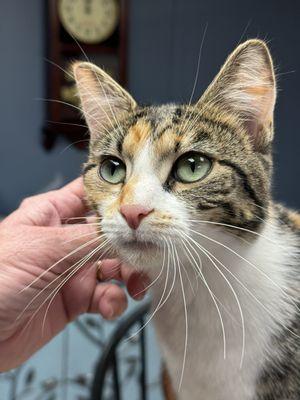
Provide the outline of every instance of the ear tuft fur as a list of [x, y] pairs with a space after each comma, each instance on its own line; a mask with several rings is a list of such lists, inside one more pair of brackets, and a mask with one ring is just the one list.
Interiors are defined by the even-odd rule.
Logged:
[[105, 132], [109, 132], [110, 129], [119, 124], [119, 119], [131, 111], [136, 107], [136, 103], [132, 97], [115, 81], [105, 72], [94, 64], [87, 62], [75, 62], [72, 67], [84, 115], [90, 130], [92, 140]]
[[[230, 112], [235, 114], [242, 122], [250, 135], [254, 144], [258, 145], [262, 142], [266, 143], [271, 141], [273, 137], [273, 114], [276, 97], [276, 85], [273, 64], [269, 51], [265, 43], [261, 40], [253, 39], [246, 42], [238, 46], [236, 50], [231, 54], [218, 74], [199, 101], [200, 106], [208, 103], [218, 107], [225, 112]], [[260, 135], [264, 135], [263, 139]]]

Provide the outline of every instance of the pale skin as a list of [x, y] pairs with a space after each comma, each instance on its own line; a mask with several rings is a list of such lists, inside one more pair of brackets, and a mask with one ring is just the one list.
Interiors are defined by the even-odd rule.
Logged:
[[[25, 199], [17, 210], [0, 223], [0, 372], [17, 367], [61, 331], [71, 321], [83, 313], [98, 313], [107, 319], [114, 319], [123, 313], [127, 306], [127, 298], [124, 290], [116, 284], [108, 282], [112, 278], [124, 282], [130, 295], [138, 299], [142, 298], [147, 283], [142, 277], [128, 266], [121, 264], [116, 259], [102, 260], [101, 265], [101, 282], [97, 279], [99, 272], [97, 260], [101, 254], [101, 250], [70, 279], [53, 298], [54, 290], [61, 278], [49, 287], [46, 286], [63, 273], [101, 243], [93, 225], [79, 223], [67, 224], [71, 219], [84, 216], [87, 210], [84, 200], [83, 181], [79, 178], [61, 189]], [[43, 274], [48, 269], [71, 252], [72, 254]], [[89, 241], [93, 242], [79, 251], [75, 250]], [[37, 311], [41, 305], [50, 294], [48, 301]], [[48, 302], [53, 297], [51, 305], [47, 311]]]

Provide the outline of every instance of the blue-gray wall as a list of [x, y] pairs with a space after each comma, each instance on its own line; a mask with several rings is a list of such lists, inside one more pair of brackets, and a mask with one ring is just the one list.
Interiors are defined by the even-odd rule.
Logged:
[[44, 34], [43, 7], [44, 1], [38, 0], [21, 1], [17, 0], [0, 0], [0, 52], [1, 56], [0, 69], [0, 213], [5, 213], [16, 207], [22, 197], [35, 193], [48, 187], [58, 185], [78, 175], [83, 157], [78, 151], [71, 149], [61, 153], [67, 144], [62, 141], [52, 153], [46, 153], [41, 146], [41, 130], [43, 119], [44, 102], [39, 99], [45, 98], [44, 72], [45, 68], [44, 53]]
[[[243, 38], [258, 36], [269, 41], [279, 73], [279, 98], [276, 114], [276, 142], [275, 149], [276, 169], [275, 190], [277, 198], [296, 208], [300, 203], [300, 192], [297, 181], [300, 170], [298, 160], [300, 137], [298, 133], [298, 112], [300, 104], [299, 89], [300, 56], [299, 52], [300, 24], [300, 2], [295, 0], [280, 1], [272, 0], [259, 1], [219, 0], [131, 0], [129, 55], [129, 86], [136, 98], [144, 103], [188, 100], [192, 89], [200, 43], [205, 25], [209, 24], [204, 44], [198, 83], [195, 96], [200, 95], [215, 74], [227, 55], [238, 42], [245, 28], [249, 26]], [[0, 214], [14, 209], [22, 197], [69, 180], [79, 173], [84, 154], [71, 148], [62, 153], [67, 144], [63, 140], [51, 153], [45, 153], [41, 146], [41, 132], [44, 104], [39, 98], [45, 97], [44, 86], [44, 39], [43, 0], [22, 1], [12, 0], [0, 0], [0, 52], [1, 56], [0, 71], [0, 125], [1, 129], [0, 156]]]
[[274, 190], [276, 198], [293, 207], [300, 208], [300, 187], [299, 183], [300, 165], [298, 160], [300, 145], [299, 120], [300, 98], [300, 2], [296, 0], [225, 0], [151, 0], [132, 0], [131, 17], [132, 21], [130, 43], [130, 88], [137, 98], [143, 102], [180, 101], [187, 101], [192, 91], [200, 45], [205, 25], [208, 24], [202, 55], [198, 83], [194, 99], [201, 94], [215, 75], [227, 56], [235, 47], [243, 34], [243, 39], [259, 37], [267, 40], [271, 48], [277, 69], [279, 86], [278, 101], [276, 109], [275, 169]]

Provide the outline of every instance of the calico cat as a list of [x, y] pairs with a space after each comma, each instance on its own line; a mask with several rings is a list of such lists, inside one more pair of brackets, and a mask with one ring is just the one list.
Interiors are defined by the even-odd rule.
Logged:
[[177, 399], [192, 400], [300, 400], [300, 326], [299, 215], [273, 202], [271, 198], [273, 114], [276, 96], [276, 85], [272, 59], [265, 43], [259, 40], [250, 40], [237, 47], [203, 95], [195, 104], [142, 107], [105, 72], [89, 62], [74, 63], [73, 70], [83, 110], [91, 135], [89, 157], [84, 169], [84, 183], [89, 204], [98, 213], [102, 232], [122, 260], [145, 272], [152, 279], [153, 311], [156, 332]]

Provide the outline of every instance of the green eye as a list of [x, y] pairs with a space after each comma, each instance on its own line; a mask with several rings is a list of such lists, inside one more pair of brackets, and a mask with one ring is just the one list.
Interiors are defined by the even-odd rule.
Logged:
[[174, 168], [174, 177], [179, 181], [185, 183], [192, 183], [200, 180], [204, 178], [210, 171], [212, 166], [212, 162], [204, 156], [198, 153], [191, 152], [183, 155], [176, 162]]
[[120, 160], [116, 158], [107, 158], [101, 163], [99, 171], [102, 178], [106, 181], [112, 184], [118, 184], [124, 181], [126, 174], [126, 168], [123, 162]]

